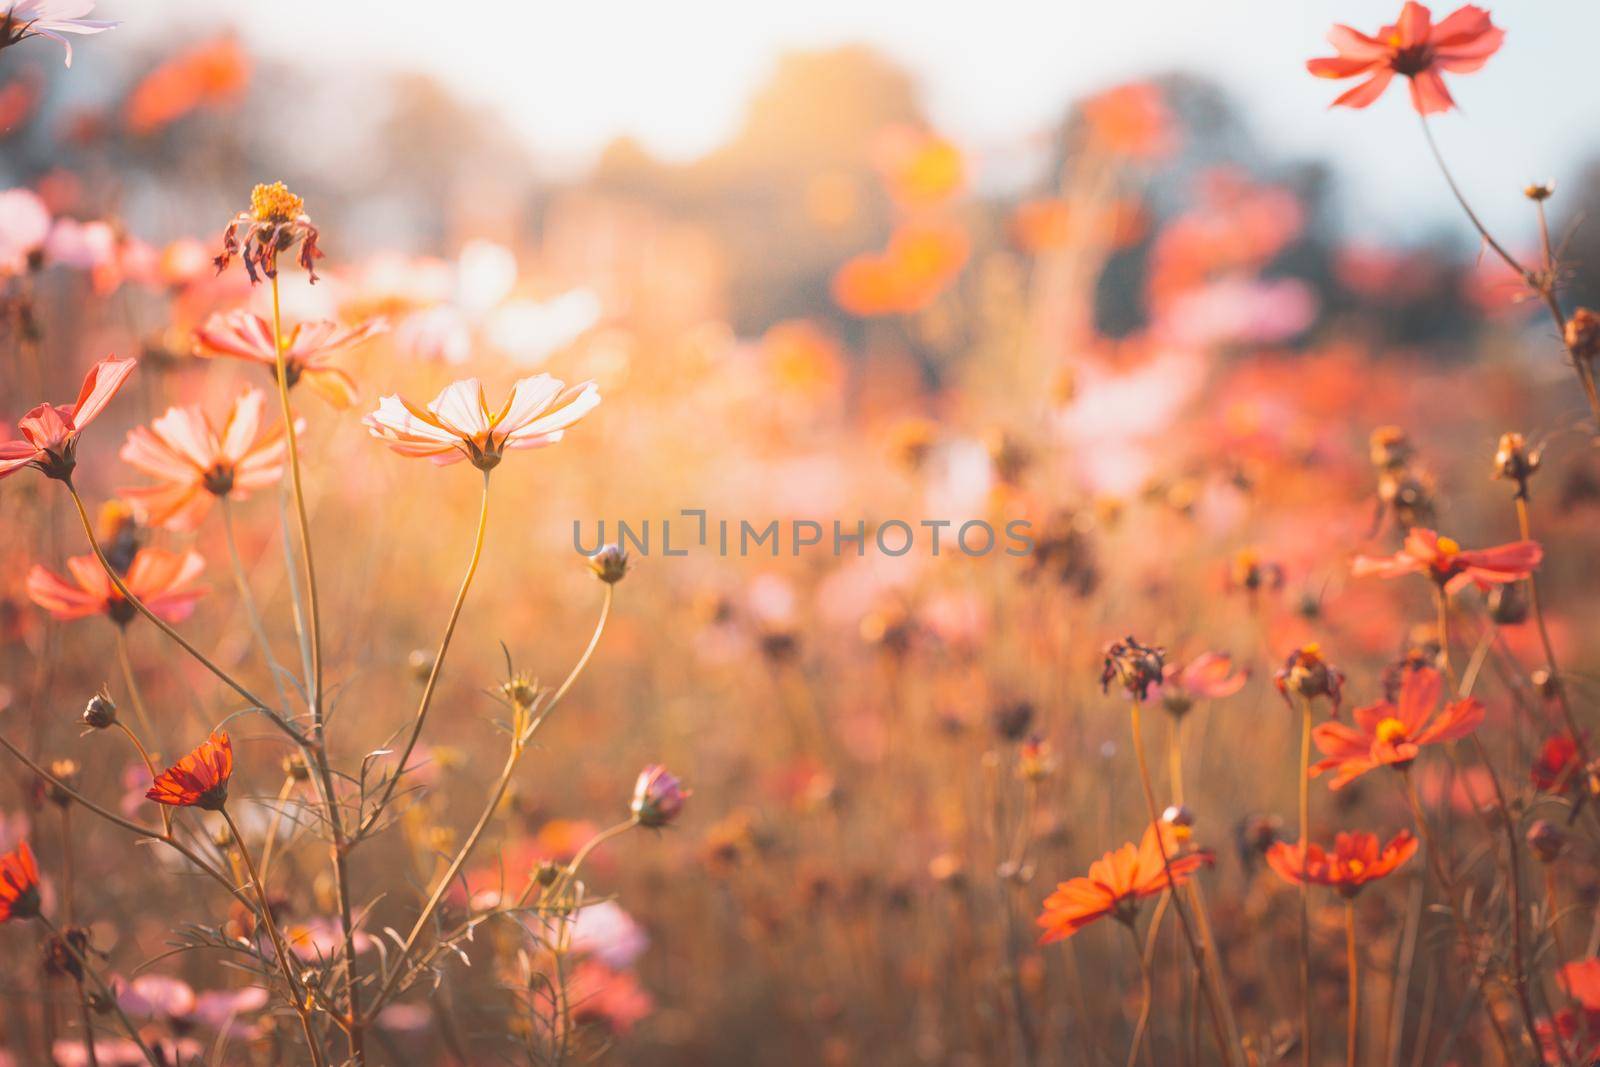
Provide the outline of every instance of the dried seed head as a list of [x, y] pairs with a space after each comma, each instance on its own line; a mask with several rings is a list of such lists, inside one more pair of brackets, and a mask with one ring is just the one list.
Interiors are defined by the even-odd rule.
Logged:
[[557, 880], [561, 871], [560, 866], [549, 860], [543, 860], [534, 871], [534, 879], [540, 886], [549, 887]]
[[1016, 701], [1003, 704], [992, 711], [991, 720], [996, 733], [1002, 738], [1009, 741], [1019, 741], [1026, 735], [1034, 717], [1034, 709], [1032, 704], [1026, 701]]
[[1547, 180], [1542, 182], [1534, 182], [1527, 185], [1523, 191], [1525, 197], [1531, 201], [1540, 202], [1550, 199], [1554, 195], [1555, 185], [1554, 180]]
[[84, 724], [93, 729], [105, 729], [115, 725], [117, 718], [117, 708], [108, 691], [102, 687], [102, 690], [90, 698], [82, 712], [81, 719]]
[[1579, 307], [1567, 321], [1564, 332], [1564, 339], [1567, 347], [1574, 358], [1592, 362], [1600, 352], [1600, 316], [1586, 307]]
[[251, 213], [256, 220], [264, 222], [288, 222], [304, 214], [304, 202], [302, 198], [291, 193], [281, 180], [270, 184], [256, 184], [251, 193]]
[[282, 759], [282, 767], [286, 776], [297, 782], [302, 782], [308, 780], [310, 776], [310, 770], [303, 756], [298, 753], [291, 753]]
[[593, 573], [603, 582], [613, 585], [622, 580], [629, 570], [630, 558], [625, 548], [618, 544], [612, 543], [603, 546], [589, 557], [588, 564]]
[[1488, 608], [1495, 623], [1504, 626], [1519, 625], [1527, 620], [1529, 606], [1526, 594], [1520, 584], [1505, 584], [1495, 586], [1488, 596]]
[[1522, 434], [1514, 432], [1506, 432], [1501, 435], [1495, 455], [1493, 477], [1507, 479], [1522, 485], [1540, 468], [1542, 453], [1539, 448], [1530, 448]]
[[1130, 635], [1122, 641], [1113, 643], [1106, 649], [1101, 676], [1102, 691], [1107, 691], [1113, 682], [1122, 687], [1136, 700], [1142, 701], [1147, 697], [1150, 687], [1161, 683], [1165, 664], [1163, 648], [1153, 646], [1144, 646]]
[[1566, 843], [1566, 835], [1559, 827], [1543, 819], [1531, 823], [1526, 834], [1526, 839], [1531, 851], [1542, 862], [1549, 863], [1558, 858]]
[[1369, 437], [1369, 452], [1372, 464], [1380, 469], [1393, 470], [1404, 467], [1414, 455], [1414, 449], [1407, 433], [1401, 426], [1385, 425], [1375, 429]]

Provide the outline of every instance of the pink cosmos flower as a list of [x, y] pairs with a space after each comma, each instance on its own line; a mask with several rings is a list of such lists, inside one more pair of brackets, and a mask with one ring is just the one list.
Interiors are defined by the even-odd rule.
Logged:
[[[352, 327], [325, 320], [298, 324], [284, 334], [285, 378], [291, 387], [302, 381], [336, 408], [347, 408], [355, 401], [356, 385], [348, 373], [332, 364], [330, 357], [359, 345], [389, 329], [385, 319], [376, 318]], [[220, 356], [239, 358], [266, 366], [275, 375], [276, 360], [271, 323], [259, 316], [241, 309], [212, 315], [195, 334], [194, 355], [206, 358]]]
[[72, 45], [63, 34], [93, 35], [117, 26], [118, 22], [83, 18], [93, 9], [94, 0], [0, 0], [0, 49], [34, 36], [42, 36], [59, 42], [65, 50], [65, 66], [72, 65]]
[[1485, 591], [1493, 585], [1512, 583], [1528, 578], [1542, 561], [1542, 547], [1535, 541], [1519, 541], [1479, 550], [1465, 550], [1455, 541], [1426, 528], [1412, 527], [1400, 552], [1390, 557], [1357, 556], [1353, 562], [1352, 573], [1357, 576], [1373, 575], [1390, 578], [1416, 573], [1426, 574], [1452, 595], [1471, 584]]
[[31, 256], [40, 250], [51, 231], [51, 215], [43, 200], [36, 193], [26, 189], [11, 189], [0, 192], [0, 273], [19, 273], [25, 269]]
[[[281, 475], [286, 455], [286, 445], [280, 424], [261, 432], [266, 396], [260, 389], [246, 389], [236, 400], [222, 428], [215, 427], [199, 406], [170, 408], [148, 426], [131, 430], [119, 455], [127, 463], [161, 481], [160, 485], [122, 489], [121, 494], [139, 508], [146, 522], [180, 531], [194, 530], [210, 509], [213, 499], [230, 495], [240, 498], [276, 482]], [[296, 431], [303, 429], [303, 420], [297, 420]]]
[[423, 410], [395, 395], [381, 397], [378, 408], [363, 419], [371, 433], [401, 455], [430, 458], [435, 464], [446, 465], [467, 459], [484, 472], [499, 464], [504, 450], [542, 447], [560, 441], [566, 430], [599, 404], [601, 397], [593, 381], [569, 387], [546, 373], [517, 381], [503, 407], [491, 412], [478, 379], [472, 378], [451, 383]]
[[[36, 564], [27, 575], [26, 586], [29, 597], [58, 620], [72, 620], [105, 613], [120, 625], [127, 625], [136, 612], [111, 582], [94, 555], [68, 557], [67, 564], [71, 582]], [[122, 579], [130, 591], [155, 614], [172, 623], [188, 617], [197, 601], [209, 590], [191, 584], [204, 568], [203, 558], [193, 550], [180, 554], [148, 546], [139, 550]]]
[[1344, 25], [1335, 25], [1327, 36], [1339, 56], [1308, 60], [1307, 67], [1313, 75], [1334, 80], [1366, 76], [1366, 80], [1337, 98], [1332, 106], [1367, 107], [1382, 94], [1397, 73], [1409, 79], [1413, 106], [1422, 115], [1448, 111], [1455, 106], [1440, 71], [1465, 74], [1478, 70], [1501, 47], [1505, 32], [1491, 24], [1489, 12], [1472, 5], [1465, 5], [1435, 25], [1427, 6], [1407, 0], [1395, 24], [1385, 26], [1373, 38]]
[[30, 465], [53, 479], [67, 480], [74, 469], [78, 435], [104, 408], [115, 395], [137, 364], [135, 359], [109, 356], [92, 367], [83, 383], [77, 400], [73, 406], [41, 404], [29, 411], [17, 424], [23, 440], [0, 441], [0, 479]]
[[1157, 695], [1169, 711], [1177, 715], [1187, 712], [1196, 700], [1223, 698], [1237, 693], [1247, 681], [1248, 672], [1236, 671], [1231, 656], [1212, 652], [1204, 652], [1182, 668], [1168, 663], [1163, 669], [1163, 678], [1157, 689]]

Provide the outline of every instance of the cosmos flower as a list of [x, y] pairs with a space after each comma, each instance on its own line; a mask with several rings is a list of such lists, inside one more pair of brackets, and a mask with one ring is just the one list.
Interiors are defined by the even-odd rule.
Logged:
[[1235, 670], [1232, 658], [1228, 655], [1205, 651], [1181, 669], [1175, 664], [1165, 664], [1162, 680], [1154, 692], [1169, 712], [1179, 716], [1186, 713], [1197, 699], [1218, 699], [1236, 694], [1244, 685], [1249, 677], [1246, 672]]
[[230, 737], [223, 731], [214, 731], [207, 740], [157, 777], [145, 796], [156, 803], [177, 807], [196, 806], [206, 810], [220, 810], [226, 801], [229, 783], [233, 769], [233, 755]]
[[[94, 555], [68, 557], [67, 564], [70, 581], [36, 564], [30, 571], [25, 582], [29, 598], [57, 619], [66, 621], [104, 613], [121, 626], [133, 620], [137, 610], [119, 593]], [[188, 617], [197, 601], [209, 591], [206, 587], [191, 584], [204, 568], [203, 558], [192, 549], [181, 554], [153, 547], [139, 548], [122, 578], [130, 592], [153, 613], [169, 622], [178, 622]]]
[[1412, 527], [1399, 553], [1389, 557], [1357, 556], [1353, 562], [1352, 573], [1357, 576], [1373, 575], [1390, 578], [1416, 573], [1425, 573], [1451, 595], [1471, 584], [1485, 591], [1493, 585], [1520, 581], [1529, 577], [1542, 561], [1542, 548], [1537, 542], [1524, 540], [1479, 550], [1465, 550], [1455, 541], [1424, 528]]
[[29, 465], [52, 478], [67, 480], [75, 467], [78, 437], [81, 432], [104, 408], [116, 394], [137, 364], [137, 360], [108, 356], [93, 366], [85, 378], [76, 401], [73, 406], [41, 404], [29, 411], [17, 424], [23, 440], [0, 441], [0, 479]]
[[1442, 675], [1429, 667], [1410, 670], [1402, 684], [1397, 704], [1385, 700], [1353, 711], [1354, 726], [1335, 721], [1321, 723], [1313, 730], [1313, 741], [1325, 758], [1310, 768], [1313, 778], [1327, 771], [1337, 772], [1329, 786], [1336, 791], [1368, 771], [1386, 765], [1404, 769], [1418, 756], [1421, 746], [1452, 741], [1468, 735], [1483, 722], [1485, 707], [1473, 697], [1455, 701], [1436, 711], [1443, 689]]
[[27, 919], [38, 915], [40, 907], [39, 874], [33, 853], [27, 842], [23, 841], [14, 849], [0, 856], [0, 924], [12, 918]]
[[1578, 782], [1582, 763], [1578, 744], [1570, 734], [1558, 733], [1550, 736], [1542, 743], [1531, 764], [1530, 779], [1536, 789], [1543, 791], [1569, 792]]
[[69, 68], [72, 63], [72, 45], [63, 34], [94, 35], [117, 26], [118, 22], [83, 18], [93, 9], [94, 0], [0, 0], [0, 50], [33, 36], [42, 36], [58, 42], [64, 47], [64, 63]]
[[1268, 865], [1282, 878], [1292, 884], [1308, 883], [1333, 888], [1343, 897], [1353, 897], [1370, 882], [1386, 877], [1410, 859], [1418, 848], [1418, 840], [1408, 831], [1402, 830], [1383, 846], [1376, 834], [1362, 832], [1337, 834], [1333, 850], [1327, 851], [1315, 843], [1309, 844], [1303, 856], [1301, 846], [1278, 842], [1272, 845], [1266, 856]]
[[[352, 327], [325, 320], [298, 324], [284, 334], [285, 381], [291, 388], [302, 381], [336, 408], [345, 409], [355, 400], [356, 384], [347, 372], [333, 365], [331, 357], [362, 344], [388, 329], [388, 321], [378, 317]], [[201, 358], [230, 357], [262, 364], [275, 376], [276, 370], [272, 323], [244, 309], [214, 313], [195, 334], [194, 354]]]
[[[213, 499], [230, 495], [242, 499], [252, 491], [274, 484], [281, 475], [287, 451], [281, 425], [260, 432], [266, 394], [252, 387], [239, 395], [222, 427], [215, 427], [199, 406], [173, 407], [146, 427], [137, 427], [129, 433], [119, 457], [164, 484], [122, 489], [121, 494], [142, 510], [146, 522], [180, 531], [194, 530], [210, 509]], [[297, 431], [304, 426], [297, 420]]]
[[312, 284], [318, 280], [314, 268], [315, 260], [322, 257], [318, 244], [319, 232], [304, 209], [304, 202], [280, 181], [271, 185], [257, 184], [252, 191], [250, 208], [237, 214], [224, 230], [223, 251], [214, 258], [218, 274], [225, 270], [235, 256], [241, 257], [252, 284], [258, 283], [262, 275], [270, 279], [276, 279], [278, 254], [299, 245], [298, 264], [306, 270]]
[[1600, 1058], [1600, 958], [1592, 957], [1564, 964], [1556, 972], [1557, 982], [1574, 1006], [1557, 1012], [1552, 1018], [1540, 1020], [1536, 1027], [1544, 1063], [1552, 1065], [1572, 1063], [1590, 1064]]
[[370, 432], [403, 456], [430, 458], [436, 465], [447, 465], [466, 459], [485, 472], [499, 463], [505, 450], [543, 447], [561, 441], [565, 431], [600, 403], [599, 391], [592, 381], [569, 387], [546, 373], [517, 381], [503, 407], [491, 413], [478, 378], [459, 380], [444, 389], [424, 410], [395, 395], [381, 397], [378, 408], [363, 419]]
[[1380, 97], [1397, 73], [1409, 79], [1413, 106], [1422, 115], [1449, 111], [1455, 105], [1440, 72], [1467, 74], [1478, 70], [1501, 47], [1505, 32], [1491, 24], [1489, 12], [1472, 5], [1462, 6], [1435, 26], [1429, 8], [1412, 0], [1407, 0], [1395, 24], [1386, 25], [1373, 38], [1344, 25], [1334, 25], [1327, 38], [1339, 54], [1334, 57], [1308, 60], [1307, 69], [1315, 76], [1332, 79], [1367, 78], [1334, 100], [1333, 106], [1366, 107]]
[[1214, 862], [1211, 852], [1202, 850], [1183, 851], [1174, 828], [1154, 825], [1147, 828], [1138, 847], [1129, 842], [1090, 865], [1088, 875], [1061, 883], [1044, 902], [1044, 911], [1036, 921], [1045, 931], [1040, 940], [1044, 944], [1068, 938], [1094, 921], [1108, 916], [1129, 924], [1136, 917], [1139, 901], [1169, 889], [1168, 873], [1161, 854], [1165, 846], [1173, 884], [1183, 885], [1194, 872]]

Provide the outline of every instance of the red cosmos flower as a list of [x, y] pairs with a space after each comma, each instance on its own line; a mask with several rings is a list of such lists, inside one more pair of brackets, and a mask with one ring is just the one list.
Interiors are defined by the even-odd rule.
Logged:
[[1455, 740], [1470, 734], [1484, 720], [1485, 708], [1474, 697], [1452, 702], [1436, 713], [1443, 686], [1442, 675], [1429, 667], [1411, 670], [1404, 679], [1397, 704], [1384, 701], [1354, 710], [1354, 727], [1335, 721], [1321, 723], [1313, 730], [1313, 740], [1325, 757], [1310, 769], [1312, 778], [1332, 769], [1337, 772], [1329, 787], [1337, 790], [1368, 771], [1386, 765], [1404, 769], [1418, 756], [1421, 746]]
[[1563, 793], [1570, 791], [1578, 781], [1581, 768], [1581, 755], [1576, 741], [1566, 732], [1549, 736], [1542, 744], [1531, 765], [1530, 778], [1536, 789], [1547, 792], [1558, 790]]
[[76, 402], [73, 406], [41, 404], [29, 411], [17, 424], [23, 440], [0, 441], [0, 480], [28, 465], [36, 468], [48, 477], [64, 480], [69, 478], [75, 466], [75, 455], [79, 433], [98, 415], [115, 395], [137, 364], [135, 359], [109, 356], [93, 366], [85, 378]]
[[1489, 12], [1472, 5], [1463, 6], [1434, 26], [1428, 7], [1407, 0], [1395, 24], [1384, 26], [1374, 38], [1343, 25], [1335, 25], [1326, 38], [1339, 53], [1338, 57], [1310, 59], [1306, 67], [1315, 76], [1334, 79], [1368, 76], [1366, 80], [1337, 98], [1332, 106], [1367, 107], [1383, 93], [1396, 73], [1409, 79], [1413, 106], [1422, 115], [1450, 110], [1455, 104], [1439, 72], [1468, 73], [1478, 70], [1501, 47], [1505, 32], [1491, 24]]
[[1138, 847], [1129, 842], [1090, 865], [1088, 875], [1061, 883], [1044, 902], [1037, 924], [1045, 929], [1040, 944], [1066, 939], [1096, 920], [1109, 916], [1127, 924], [1133, 922], [1140, 899], [1159, 894], [1169, 888], [1168, 874], [1162, 859], [1163, 844], [1171, 867], [1171, 884], [1181, 885], [1197, 870], [1214, 862], [1212, 853], [1204, 850], [1185, 851], [1174, 827], [1153, 825], [1147, 828]]
[[178, 807], [196, 806], [208, 810], [220, 810], [226, 801], [229, 782], [233, 769], [233, 755], [230, 737], [223, 731], [214, 731], [206, 741], [158, 776], [146, 794], [146, 798], [160, 804]]
[[[68, 557], [67, 564], [71, 582], [36, 564], [27, 575], [26, 586], [30, 598], [58, 620], [72, 620], [99, 614], [107, 615], [120, 625], [126, 625], [136, 615], [136, 609], [122, 597], [93, 555]], [[122, 577], [129, 590], [155, 614], [172, 623], [187, 618], [197, 601], [209, 590], [205, 587], [188, 587], [204, 568], [203, 558], [193, 550], [180, 554], [152, 547], [139, 549]]]
[[[210, 509], [213, 499], [231, 495], [243, 499], [251, 491], [274, 484], [281, 475], [287, 451], [281, 425], [260, 433], [266, 395], [259, 389], [248, 389], [237, 398], [225, 424], [218, 430], [199, 407], [171, 408], [148, 426], [131, 430], [120, 453], [120, 459], [165, 483], [157, 486], [125, 488], [119, 492], [142, 510], [145, 521], [179, 531], [194, 530]], [[303, 421], [297, 420], [297, 430], [303, 429]]]
[[1367, 883], [1387, 876], [1408, 861], [1416, 852], [1419, 843], [1409, 831], [1402, 830], [1381, 848], [1378, 835], [1370, 833], [1338, 833], [1331, 853], [1311, 842], [1302, 856], [1302, 847], [1279, 841], [1272, 845], [1266, 856], [1268, 865], [1287, 882], [1297, 885], [1303, 882], [1332, 888], [1346, 898], [1354, 897]]
[[1391, 557], [1357, 556], [1351, 565], [1354, 576], [1375, 575], [1388, 578], [1424, 572], [1451, 595], [1470, 584], [1486, 590], [1493, 585], [1516, 582], [1529, 577], [1542, 560], [1542, 547], [1535, 541], [1519, 541], [1479, 550], [1463, 550], [1458, 543], [1431, 530], [1412, 527], [1401, 550]]
[[[348, 373], [332, 364], [330, 357], [363, 343], [388, 329], [388, 321], [377, 317], [352, 328], [327, 320], [297, 324], [284, 335], [285, 378], [290, 388], [302, 381], [336, 408], [344, 409], [354, 403], [357, 385]], [[231, 357], [262, 364], [275, 375], [276, 359], [271, 322], [243, 309], [214, 313], [194, 335], [194, 354], [200, 358]]]
[[39, 874], [35, 858], [29, 845], [24, 840], [13, 850], [0, 856], [0, 924], [12, 918], [28, 919], [37, 916], [40, 910]]
[[1590, 1064], [1600, 1061], [1600, 958], [1591, 958], [1565, 964], [1557, 972], [1558, 983], [1575, 1004], [1575, 1008], [1563, 1009], [1552, 1018], [1540, 1020], [1536, 1027], [1544, 1063], [1553, 1065], [1569, 1063]]

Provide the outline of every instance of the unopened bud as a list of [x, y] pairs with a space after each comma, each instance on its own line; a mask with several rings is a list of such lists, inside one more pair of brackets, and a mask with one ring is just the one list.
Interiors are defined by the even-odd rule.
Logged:
[[1541, 450], [1534, 448], [1530, 449], [1523, 435], [1514, 431], [1501, 434], [1495, 456], [1493, 476], [1520, 483], [1526, 482], [1539, 468], [1542, 457]]
[[107, 729], [117, 722], [117, 708], [108, 691], [103, 689], [98, 693], [90, 698], [83, 711], [81, 718], [85, 725], [94, 729]]
[[1565, 845], [1566, 835], [1559, 827], [1546, 820], [1536, 820], [1527, 830], [1526, 839], [1531, 851], [1542, 862], [1549, 863], [1557, 859]]
[[1565, 325], [1564, 334], [1565, 344], [1574, 358], [1592, 362], [1600, 350], [1600, 316], [1586, 307], [1580, 307], [1574, 312]]
[[622, 580], [629, 570], [630, 562], [628, 552], [620, 544], [612, 543], [603, 546], [588, 558], [588, 565], [595, 575], [603, 582], [613, 585]]
[[1554, 195], [1555, 183], [1551, 179], [1541, 182], [1534, 182], [1527, 185], [1523, 191], [1525, 197], [1531, 201], [1540, 202], [1550, 199]]
[[1491, 617], [1496, 624], [1503, 626], [1519, 625], [1525, 621], [1528, 615], [1529, 605], [1526, 595], [1521, 586], [1512, 584], [1503, 584], [1495, 587], [1490, 593], [1488, 599], [1488, 606]]

